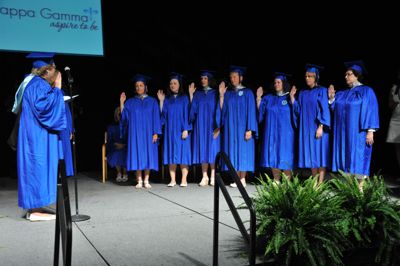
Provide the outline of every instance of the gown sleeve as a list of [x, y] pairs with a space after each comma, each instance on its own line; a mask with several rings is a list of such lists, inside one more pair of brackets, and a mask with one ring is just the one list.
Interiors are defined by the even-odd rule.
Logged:
[[153, 124], [153, 136], [154, 134], [161, 135], [162, 133], [161, 128], [160, 111], [159, 107], [156, 100], [154, 100], [153, 103], [153, 108], [152, 106], [153, 112], [153, 120], [152, 118]]
[[220, 100], [218, 98], [217, 102], [215, 116], [216, 124], [217, 128], [220, 128], [224, 126], [224, 120], [226, 115], [227, 107], [227, 103], [229, 96], [229, 92], [227, 91], [224, 96], [223, 106], [221, 110], [220, 104]]
[[258, 135], [258, 125], [256, 117], [256, 107], [255, 100], [253, 92], [249, 89], [248, 91], [247, 98], [247, 121], [246, 130], [251, 130], [256, 138]]
[[330, 127], [330, 116], [331, 118], [329, 105], [328, 98], [328, 92], [326, 88], [321, 88], [319, 92], [317, 102], [318, 100], [318, 105], [317, 120], [318, 120], [320, 124], [322, 124], [327, 127]]
[[184, 103], [183, 101], [184, 106], [183, 121], [182, 126], [183, 124], [183, 130], [181, 131], [190, 131], [192, 130], [192, 126], [190, 122], [189, 121], [189, 116], [190, 108], [188, 95], [187, 97], [185, 94], [184, 99]]
[[[300, 95], [299, 93], [299, 98], [295, 99], [292, 105], [292, 117], [295, 128], [298, 128], [299, 124], [300, 113], [301, 111], [301, 106], [299, 102]], [[291, 100], [290, 101], [291, 103]]]
[[31, 101], [28, 103], [34, 115], [43, 127], [49, 130], [56, 130], [58, 131], [66, 129], [66, 117], [65, 104], [63, 98], [63, 94], [61, 90], [57, 88], [53, 88], [46, 82], [35, 82], [34, 86], [37, 88], [30, 90], [31, 95], [30, 96]]
[[360, 121], [361, 125], [360, 126], [361, 130], [375, 129], [379, 129], [379, 119], [378, 104], [376, 96], [374, 92], [370, 87], [366, 87], [365, 90], [363, 97], [363, 100], [361, 108]]
[[260, 103], [260, 107], [258, 113], [258, 123], [262, 123], [264, 119], [266, 111], [267, 97], [268, 96], [264, 96], [261, 101]]
[[127, 134], [129, 122], [131, 122], [129, 116], [129, 112], [130, 106], [129, 101], [130, 100], [126, 101], [121, 115], [120, 124], [119, 122], [120, 130], [120, 139], [126, 139], [128, 132]]
[[193, 97], [192, 101], [190, 105], [190, 112], [189, 119], [190, 123], [194, 123], [195, 120], [198, 112], [198, 97], [196, 97], [197, 93], [195, 93]]

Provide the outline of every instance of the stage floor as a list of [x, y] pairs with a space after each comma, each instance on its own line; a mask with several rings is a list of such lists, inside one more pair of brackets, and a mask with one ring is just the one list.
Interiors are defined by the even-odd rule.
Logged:
[[[90, 215], [91, 220], [73, 223], [72, 265], [212, 265], [213, 221], [213, 187], [200, 187], [195, 183], [190, 183], [185, 189], [178, 186], [169, 189], [164, 183], [152, 183], [152, 189], [134, 189], [132, 174], [127, 184], [118, 184], [111, 180], [103, 184], [100, 180], [100, 173], [79, 173], [78, 178], [79, 213]], [[51, 265], [53, 261], [55, 222], [30, 222], [24, 218], [25, 212], [17, 206], [17, 179], [0, 178], [0, 265]], [[221, 193], [220, 195], [219, 265], [246, 265], [248, 261], [243, 240], [234, 220]], [[69, 179], [71, 211], [75, 215], [74, 181]], [[237, 206], [243, 202], [237, 189], [227, 188]], [[244, 222], [249, 220], [248, 210], [238, 210]], [[249, 184], [246, 189], [251, 196], [255, 193], [255, 186]], [[249, 228], [249, 222], [244, 225]]]

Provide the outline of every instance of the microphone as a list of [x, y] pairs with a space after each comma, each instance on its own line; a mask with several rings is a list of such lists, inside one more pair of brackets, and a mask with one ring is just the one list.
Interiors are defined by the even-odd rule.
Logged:
[[67, 76], [68, 83], [71, 84], [74, 82], [73, 78], [70, 72], [70, 69], [67, 65], [64, 69]]

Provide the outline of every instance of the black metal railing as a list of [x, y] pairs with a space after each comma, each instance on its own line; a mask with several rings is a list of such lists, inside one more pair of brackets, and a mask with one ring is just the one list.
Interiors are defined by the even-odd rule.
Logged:
[[[252, 201], [242, 184], [232, 164], [227, 155], [223, 152], [219, 152], [216, 157], [215, 163], [216, 171], [216, 180], [214, 190], [214, 220], [213, 243], [213, 264], [214, 266], [218, 265], [218, 248], [219, 226], [219, 188], [222, 192], [239, 229], [247, 245], [249, 254], [249, 265], [255, 265], [256, 255], [256, 217]], [[246, 205], [250, 212], [250, 235], [247, 231], [229, 194], [221, 177], [222, 163], [225, 163], [231, 176], [236, 184]]]
[[54, 264], [55, 266], [59, 264], [59, 258], [60, 236], [61, 235], [62, 250], [63, 260], [63, 265], [67, 266], [71, 266], [72, 248], [72, 226], [70, 204], [69, 197], [68, 186], [65, 173], [65, 165], [64, 160], [60, 160], [58, 169], [57, 192], [56, 215], [55, 235], [54, 258]]

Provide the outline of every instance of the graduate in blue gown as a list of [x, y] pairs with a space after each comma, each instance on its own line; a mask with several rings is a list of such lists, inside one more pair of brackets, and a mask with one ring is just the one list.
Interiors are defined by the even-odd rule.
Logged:
[[329, 130], [331, 125], [330, 118], [330, 112], [328, 100], [328, 89], [318, 84], [322, 67], [310, 64], [306, 64], [306, 69], [305, 80], [308, 88], [301, 90], [297, 99], [295, 99], [295, 94], [297, 90], [294, 86], [291, 91], [291, 99], [293, 106], [294, 114], [296, 117], [296, 122], [299, 133], [298, 160], [298, 166], [301, 168], [310, 168], [313, 176], [319, 175], [319, 184], [323, 182], [326, 171], [330, 166]]
[[329, 87], [329, 95], [333, 112], [333, 151], [332, 170], [335, 171], [341, 170], [346, 173], [354, 174], [357, 178], [362, 189], [363, 180], [370, 174], [370, 165], [372, 153], [372, 146], [374, 142], [374, 132], [379, 129], [379, 123], [378, 104], [376, 96], [372, 88], [361, 83], [362, 78], [365, 73], [365, 67], [362, 61], [345, 62], [347, 69], [345, 75], [346, 83], [351, 88], [335, 93], [333, 85]]
[[176, 186], [176, 168], [179, 163], [182, 173], [182, 178], [180, 186], [185, 188], [187, 185], [187, 177], [191, 163], [191, 140], [190, 133], [192, 129], [191, 124], [189, 124], [189, 97], [183, 93], [183, 88], [182, 84], [183, 80], [183, 75], [176, 73], [171, 73], [170, 77], [169, 90], [170, 95], [166, 98], [163, 91], [159, 90], [157, 94], [160, 102], [160, 108], [162, 111], [162, 123], [164, 126], [164, 139], [163, 164], [169, 165], [169, 171], [171, 179], [170, 183], [166, 186], [171, 187]]
[[[208, 70], [202, 70], [200, 74], [201, 90], [196, 90], [194, 83], [189, 86], [189, 94], [191, 102], [190, 115], [190, 121], [193, 125], [192, 146], [192, 160], [193, 164], [201, 164], [202, 168], [202, 179], [199, 185], [202, 186], [207, 186], [209, 181], [210, 180], [210, 185], [214, 186], [215, 180], [215, 161], [216, 155], [220, 150], [220, 143], [219, 130], [215, 131], [216, 127], [215, 118], [215, 113], [218, 102], [218, 92], [210, 85], [213, 80], [213, 72]], [[211, 173], [211, 180], [208, 176], [208, 165], [210, 165]]]
[[260, 166], [263, 167], [271, 168], [273, 176], [276, 181], [279, 181], [281, 176], [281, 170], [285, 173], [286, 176], [290, 178], [292, 174], [291, 170], [294, 168], [295, 158], [295, 125], [293, 120], [292, 109], [289, 92], [290, 88], [287, 78], [287, 74], [281, 73], [275, 73], [274, 86], [274, 93], [269, 94], [261, 98], [263, 94], [263, 88], [261, 87], [257, 89], [257, 94], [258, 122], [263, 123], [264, 133], [261, 151]]
[[[121, 96], [121, 108], [122, 112], [121, 125], [123, 129], [123, 133], [127, 136], [128, 151], [127, 156], [127, 167], [128, 171], [136, 170], [137, 188], [143, 187], [147, 188], [152, 188], [149, 182], [150, 170], [158, 171], [158, 138], [161, 133], [160, 110], [156, 99], [147, 94], [148, 90], [147, 85], [150, 78], [141, 74], [136, 74], [133, 79], [135, 86], [136, 96], [125, 101], [126, 97], [124, 93]], [[143, 171], [144, 173], [144, 182], [143, 179]]]
[[128, 176], [126, 167], [127, 161], [127, 152], [126, 141], [121, 133], [120, 127], [121, 115], [121, 108], [117, 107], [114, 112], [114, 124], [109, 125], [107, 128], [107, 162], [109, 166], [115, 168], [117, 171], [116, 182], [124, 182], [128, 181]]
[[[53, 61], [43, 60], [38, 60], [34, 62], [34, 67], [38, 68], [34, 76], [27, 85], [22, 96], [22, 106], [18, 136], [17, 149], [18, 193], [18, 203], [20, 207], [29, 210], [27, 216], [31, 221], [33, 216], [40, 220], [48, 220], [55, 219], [55, 215], [45, 214], [40, 208], [50, 205], [56, 201], [57, 180], [59, 153], [58, 133], [66, 128], [66, 120], [65, 105], [61, 89], [61, 73], [57, 73]], [[54, 88], [49, 84], [53, 84]]]
[[[216, 112], [217, 126], [222, 128], [222, 149], [229, 157], [243, 185], [246, 186], [246, 175], [247, 171], [254, 172], [255, 156], [255, 142], [254, 138], [258, 136], [258, 128], [256, 116], [256, 105], [254, 95], [251, 89], [244, 87], [242, 84], [245, 68], [238, 66], [230, 66], [230, 82], [232, 86], [232, 90], [228, 90], [224, 82], [221, 82], [219, 86], [220, 100], [219, 107]], [[235, 182], [230, 185], [236, 187]]]

